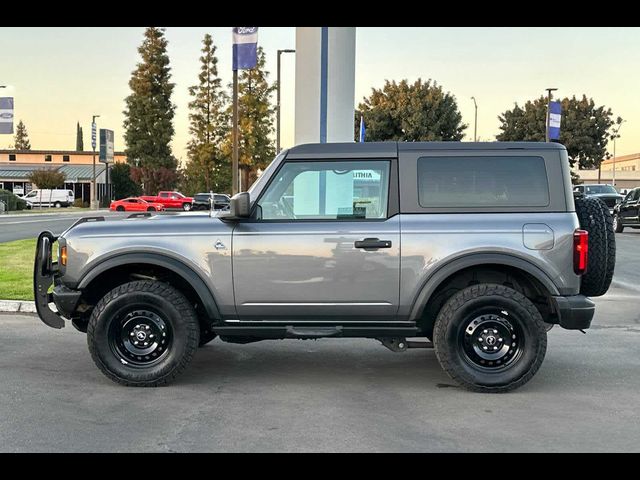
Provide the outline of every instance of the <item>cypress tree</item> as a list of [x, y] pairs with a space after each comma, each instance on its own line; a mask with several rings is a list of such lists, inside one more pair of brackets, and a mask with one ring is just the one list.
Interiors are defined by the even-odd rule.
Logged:
[[177, 182], [177, 161], [172, 153], [170, 143], [174, 134], [173, 120], [175, 108], [171, 101], [174, 85], [170, 80], [171, 70], [167, 53], [167, 42], [163, 28], [149, 27], [145, 31], [143, 43], [138, 49], [142, 60], [133, 72], [129, 84], [132, 93], [124, 100], [126, 104], [124, 126], [127, 161], [136, 167], [131, 175], [143, 182], [145, 194], [155, 194], [159, 190], [172, 190]]
[[[271, 96], [277, 86], [269, 84], [267, 79], [269, 72], [265, 70], [265, 55], [262, 47], [258, 47], [256, 68], [240, 71], [238, 77], [238, 92], [239, 132], [238, 136], [239, 152], [239, 166], [242, 173], [242, 190], [246, 191], [256, 178], [259, 169], [264, 169], [273, 159], [275, 155], [275, 146], [272, 137], [274, 130], [274, 118], [275, 108], [271, 103]], [[229, 131], [223, 147], [225, 154], [231, 159], [232, 147], [232, 132]]]
[[216, 50], [211, 35], [206, 34], [203, 40], [202, 54], [200, 58], [201, 66], [198, 78], [199, 84], [189, 88], [189, 94], [193, 98], [189, 105], [189, 117], [190, 123], [189, 130], [191, 138], [187, 146], [188, 160], [184, 173], [185, 190], [194, 193], [213, 190], [217, 192], [225, 192], [230, 191], [231, 179], [228, 159], [222, 154], [220, 146], [229, 129], [229, 116], [225, 107], [228, 102], [228, 97], [221, 87], [221, 80], [218, 76]]
[[28, 134], [25, 126], [22, 120], [20, 120], [16, 128], [16, 132], [14, 140], [15, 145], [13, 146], [17, 150], [30, 150], [31, 148], [30, 142], [28, 138]]
[[84, 150], [83, 143], [83, 135], [82, 126], [81, 128], [78, 121], [77, 126], [77, 130], [76, 147], [76, 151], [82, 151]]

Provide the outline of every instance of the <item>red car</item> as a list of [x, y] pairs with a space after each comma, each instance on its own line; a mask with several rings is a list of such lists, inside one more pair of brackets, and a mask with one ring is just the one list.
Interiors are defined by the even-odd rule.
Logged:
[[156, 203], [161, 203], [165, 208], [180, 209], [187, 211], [191, 210], [193, 205], [193, 198], [184, 196], [182, 193], [173, 191], [160, 191], [157, 196], [140, 196], [140, 198], [146, 201]]
[[152, 211], [160, 211], [164, 210], [164, 205], [158, 203], [148, 202], [140, 198], [131, 197], [111, 202], [110, 206], [110, 210], [115, 211], [131, 211], [135, 212]]

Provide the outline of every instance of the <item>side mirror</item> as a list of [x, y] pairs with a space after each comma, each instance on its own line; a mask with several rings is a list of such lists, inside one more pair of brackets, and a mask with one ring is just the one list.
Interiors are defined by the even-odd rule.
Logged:
[[225, 217], [232, 219], [237, 218], [248, 218], [250, 215], [250, 197], [249, 193], [245, 192], [240, 192], [232, 197], [230, 200], [230, 204], [229, 215]]

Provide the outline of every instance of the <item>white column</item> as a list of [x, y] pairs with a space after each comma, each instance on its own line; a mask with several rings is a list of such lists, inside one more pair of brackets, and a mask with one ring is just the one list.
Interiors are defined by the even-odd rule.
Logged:
[[355, 27], [297, 27], [296, 32], [295, 133], [295, 144], [325, 142], [354, 142], [355, 67]]

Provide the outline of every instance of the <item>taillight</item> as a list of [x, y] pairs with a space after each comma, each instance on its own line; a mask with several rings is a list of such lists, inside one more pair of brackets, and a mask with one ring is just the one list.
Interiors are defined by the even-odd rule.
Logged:
[[574, 259], [574, 272], [578, 275], [582, 275], [587, 271], [588, 259], [588, 232], [584, 230], [578, 229], [574, 231], [573, 243]]

